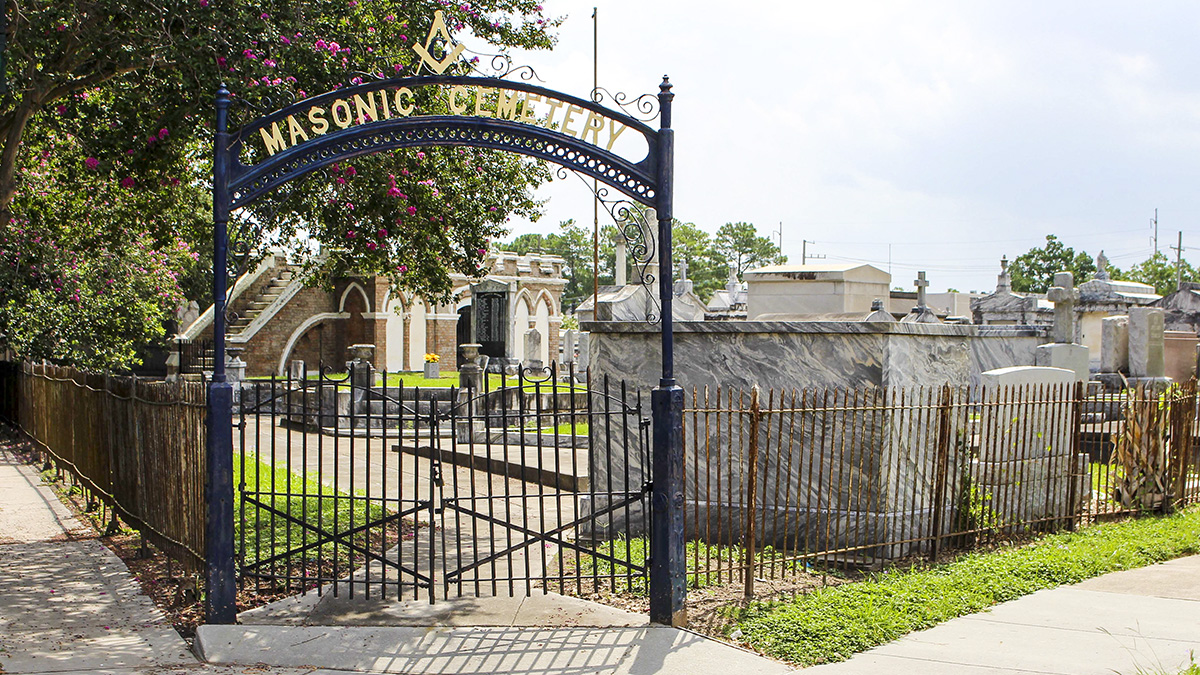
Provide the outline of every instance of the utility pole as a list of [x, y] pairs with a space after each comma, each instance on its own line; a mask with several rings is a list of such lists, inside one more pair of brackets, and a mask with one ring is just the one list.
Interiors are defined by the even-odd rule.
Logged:
[[1152, 220], [1153, 236], [1152, 234], [1154, 254], [1157, 255], [1159, 251], [1158, 242], [1158, 226], [1157, 207], [1154, 210], [1154, 216]]
[[[599, 204], [598, 189], [598, 181], [593, 178], [593, 223], [594, 227], [593, 238], [593, 311], [595, 316], [599, 309], [598, 304], [599, 243], [598, 208]], [[594, 6], [592, 15], [593, 23], [593, 87], [592, 94], [594, 99], [598, 86], [598, 25], [597, 8]], [[617, 236], [624, 236], [620, 231]]]
[[814, 241], [802, 240], [802, 265], [807, 264], [807, 259], [811, 258], [815, 260], [818, 259], [823, 259], [827, 256], [823, 254], [814, 254], [810, 256], [807, 254], [806, 249], [808, 243], [817, 243]]
[[1173, 247], [1176, 252], [1177, 257], [1176, 262], [1176, 289], [1177, 291], [1181, 289], [1182, 277], [1181, 254], [1183, 249], [1182, 244], [1182, 232], [1178, 231], [1178, 241], [1177, 246]]

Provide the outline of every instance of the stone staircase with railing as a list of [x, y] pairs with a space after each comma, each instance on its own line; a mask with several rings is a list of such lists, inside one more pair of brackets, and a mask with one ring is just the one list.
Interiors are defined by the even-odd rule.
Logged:
[[230, 338], [240, 336], [257, 317], [277, 300], [294, 278], [295, 272], [293, 266], [285, 264], [277, 269], [275, 274], [257, 296], [246, 299], [244, 304], [238, 302], [239, 308], [235, 310], [235, 315], [228, 327], [227, 334]]
[[[276, 254], [262, 261], [256, 270], [240, 277], [231, 291], [227, 315], [230, 320], [226, 328], [227, 347], [232, 355], [239, 351], [239, 345], [235, 344], [237, 338], [250, 338], [245, 332], [258, 318], [283, 296], [287, 288], [297, 279], [297, 269], [280, 254]], [[210, 330], [213, 310], [211, 306], [200, 317], [183, 331], [176, 339], [179, 344], [178, 352], [172, 358], [177, 362], [173, 365], [181, 375], [194, 375], [213, 371], [213, 357], [211, 339], [201, 339], [206, 330]], [[173, 368], [169, 358], [168, 369]]]

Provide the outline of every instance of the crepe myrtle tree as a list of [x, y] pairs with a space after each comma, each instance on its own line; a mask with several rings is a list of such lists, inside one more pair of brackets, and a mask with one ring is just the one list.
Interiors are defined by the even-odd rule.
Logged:
[[[82, 162], [77, 142], [60, 136], [31, 134], [30, 143], [37, 150], [26, 155], [28, 162], [22, 169], [28, 181], [14, 198], [15, 213], [23, 214], [0, 223], [0, 329], [5, 345], [23, 356], [101, 370], [122, 369], [138, 362], [138, 346], [162, 339], [165, 322], [184, 297], [185, 278], [197, 267], [198, 253], [181, 237], [171, 234], [171, 227], [196, 220], [194, 203], [151, 198], [148, 192], [131, 191], [109, 181]], [[122, 233], [109, 225], [118, 219], [128, 225]], [[77, 221], [72, 214], [87, 214]]]
[[[211, 174], [213, 95], [216, 83], [225, 82], [234, 93], [233, 126], [321, 91], [415, 72], [417, 59], [411, 45], [426, 40], [436, 10], [442, 10], [452, 31], [471, 34], [474, 47], [549, 49], [561, 19], [547, 17], [541, 5], [531, 0], [480, 0], [475, 2], [350, 0], [242, 3], [226, 0], [148, 1], [142, 0], [53, 1], [34, 5], [10, 5], [5, 94], [0, 99], [0, 223], [28, 218], [29, 192], [38, 190], [29, 155], [48, 134], [70, 140], [78, 150], [72, 156], [91, 178], [129, 195], [112, 203], [136, 208], [156, 200], [197, 205], [197, 216], [151, 223], [133, 210], [93, 220], [99, 240], [145, 239], [152, 248], [172, 246], [174, 234], [202, 255], [210, 249], [206, 206]], [[539, 204], [531, 197], [532, 189], [549, 176], [545, 166], [504, 153], [475, 150], [402, 150], [355, 160], [317, 172], [244, 210], [230, 228], [235, 250], [252, 254], [232, 257], [234, 275], [275, 244], [322, 253], [308, 262], [313, 280], [326, 281], [342, 273], [385, 274], [397, 284], [436, 299], [450, 293], [449, 271], [477, 274], [490, 238], [500, 235], [510, 214], [537, 217]], [[57, 221], [86, 219], [96, 206], [91, 198], [60, 202]], [[471, 65], [463, 61], [447, 72], [468, 73]], [[433, 111], [432, 93], [425, 110]]]

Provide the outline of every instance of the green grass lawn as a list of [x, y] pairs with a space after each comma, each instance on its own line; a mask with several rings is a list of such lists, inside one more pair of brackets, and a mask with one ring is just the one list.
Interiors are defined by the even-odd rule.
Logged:
[[[728, 582], [730, 568], [742, 568], [745, 564], [745, 552], [741, 547], [712, 544], [693, 540], [685, 542], [685, 552], [688, 589], [702, 588]], [[577, 563], [574, 553], [562, 553], [562, 566], [569, 573], [577, 569], [581, 571], [585, 585], [590, 585], [589, 576], [628, 578], [630, 567], [581, 552]], [[641, 567], [645, 567], [648, 556], [648, 540], [643, 537], [617, 539], [600, 543], [596, 549], [600, 554]], [[634, 575], [628, 584], [619, 581], [617, 585], [620, 591], [643, 597], [648, 591], [645, 578]], [[769, 565], [776, 552], [771, 546], [756, 554], [756, 562]], [[735, 579], [742, 579], [745, 573], [743, 568], [732, 573]], [[599, 584], [600, 589], [610, 586], [602, 580]], [[777, 563], [786, 568], [795, 563]], [[615, 513], [619, 516], [623, 513], [619, 508]], [[604, 522], [604, 515], [598, 518]]]
[[972, 553], [944, 565], [883, 572], [864, 581], [823, 588], [788, 602], [755, 605], [746, 610], [738, 625], [750, 646], [770, 656], [804, 665], [839, 661], [902, 636], [1046, 588], [1076, 583], [1105, 573], [1139, 567], [1185, 555], [1200, 553], [1200, 507], [1194, 506], [1168, 517], [1148, 517], [1088, 527], [1080, 531], [1046, 536], [1029, 545], [991, 552]]
[[[320, 522], [325, 530], [333, 530], [335, 521], [342, 530], [352, 521], [357, 525], [367, 522], [366, 518], [377, 519], [383, 515], [383, 509], [377, 505], [368, 505], [364, 500], [348, 500], [348, 494], [288, 472], [285, 468], [275, 468], [247, 454], [243, 472], [243, 459], [234, 457], [235, 513], [235, 543], [242, 552], [246, 565], [268, 559], [275, 555], [299, 548], [306, 542], [315, 542], [316, 535], [300, 526], [243, 498], [243, 491], [273, 493], [255, 497], [273, 508], [313, 524]], [[351, 556], [343, 543], [335, 549], [331, 542], [288, 557], [293, 566], [300, 561], [312, 562], [319, 558], [330, 563], [336, 559], [341, 566], [351, 562]], [[355, 543], [364, 543], [366, 535], [378, 538], [381, 528], [373, 528], [373, 532], [363, 534], [364, 539]], [[244, 549], [243, 544], [243, 507], [245, 514]], [[288, 561], [280, 561], [281, 568]]]
[[[578, 436], [587, 436], [589, 433], [589, 425], [584, 414], [579, 416], [584, 419], [576, 422], [573, 426], [570, 422], [559, 423], [556, 427], [547, 425], [539, 427], [543, 436], [552, 436], [556, 433], [561, 436], [577, 435]], [[526, 434], [530, 434], [535, 433], [538, 429], [538, 425], [532, 424], [525, 425], [525, 430]], [[515, 434], [519, 434], [522, 427], [509, 427], [509, 432]], [[546, 416], [545, 422], [552, 421], [552, 416]], [[568, 417], [565, 414], [561, 417]]]

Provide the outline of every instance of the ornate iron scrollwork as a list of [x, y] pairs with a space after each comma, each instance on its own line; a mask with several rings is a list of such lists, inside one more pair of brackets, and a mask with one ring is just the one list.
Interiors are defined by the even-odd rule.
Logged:
[[[471, 71], [485, 77], [495, 79], [504, 79], [511, 78], [526, 81], [544, 82], [530, 65], [514, 65], [510, 56], [506, 53], [489, 54], [465, 48], [464, 53], [471, 56], [463, 61]], [[486, 63], [487, 67], [482, 66]]]
[[647, 312], [644, 320], [650, 324], [660, 323], [661, 304], [655, 289], [658, 279], [657, 275], [651, 268], [655, 263], [658, 254], [655, 244], [657, 239], [654, 235], [658, 220], [650, 218], [649, 214], [654, 213], [653, 209], [621, 196], [614, 198], [606, 185], [594, 185], [588, 182], [581, 173], [569, 171], [567, 167], [559, 167], [555, 174], [561, 179], [566, 179], [568, 172], [578, 177], [592, 193], [615, 223], [619, 234], [628, 245], [628, 253], [636, 273], [637, 283], [647, 295]]
[[629, 116], [644, 122], [652, 121], [659, 116], [659, 101], [656, 94], [644, 94], [635, 98], [631, 98], [624, 92], [612, 92], [602, 87], [595, 87], [591, 93], [591, 101], [604, 106], [606, 100]]

